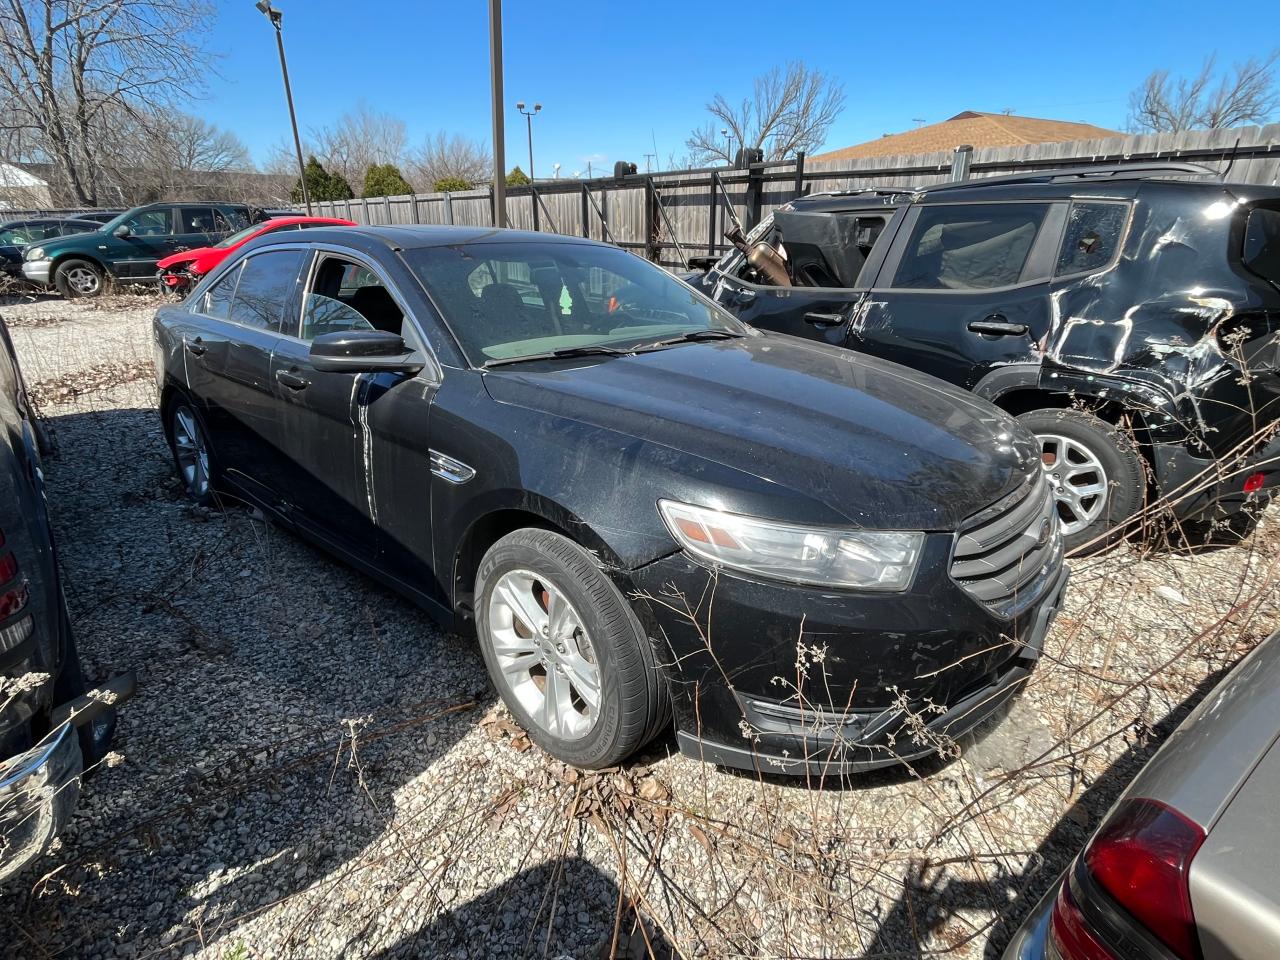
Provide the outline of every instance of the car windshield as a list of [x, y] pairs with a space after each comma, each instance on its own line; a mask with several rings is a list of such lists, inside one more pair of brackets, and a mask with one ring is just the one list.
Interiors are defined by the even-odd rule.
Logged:
[[215, 245], [214, 248], [227, 248], [248, 238], [258, 231], [263, 229], [266, 225], [262, 223], [255, 223], [229, 236]]
[[703, 296], [659, 268], [619, 248], [590, 244], [530, 241], [447, 245], [406, 250], [403, 256], [433, 298], [473, 366], [547, 355], [557, 351], [577, 352], [606, 347], [618, 353], [668, 340], [709, 336], [751, 336], [755, 333]]

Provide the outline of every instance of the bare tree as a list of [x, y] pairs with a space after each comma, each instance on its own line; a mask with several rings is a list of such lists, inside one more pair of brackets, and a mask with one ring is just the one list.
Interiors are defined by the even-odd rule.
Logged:
[[407, 164], [411, 177], [421, 190], [432, 190], [437, 183], [450, 180], [464, 182], [472, 185], [492, 178], [492, 158], [486, 143], [466, 137], [441, 131], [426, 138], [419, 147], [410, 154]]
[[67, 194], [76, 204], [96, 204], [107, 157], [102, 143], [110, 137], [110, 122], [122, 115], [136, 117], [188, 95], [200, 83], [207, 58], [197, 39], [206, 35], [213, 8], [200, 0], [0, 0], [0, 132], [7, 148], [23, 158], [49, 161]]
[[389, 114], [379, 112], [361, 103], [354, 111], [344, 114], [331, 126], [311, 130], [310, 140], [314, 141], [314, 154], [329, 171], [342, 175], [351, 184], [361, 184], [369, 167], [375, 164], [392, 164], [403, 167], [407, 141], [405, 122]]
[[769, 160], [786, 159], [801, 150], [809, 151], [821, 145], [830, 126], [843, 109], [845, 101], [843, 86], [831, 76], [809, 68], [802, 62], [791, 62], [784, 68], [776, 68], [754, 80], [753, 94], [734, 105], [718, 93], [706, 107], [714, 119], [703, 129], [694, 131], [686, 141], [692, 159], [698, 163], [732, 162], [729, 140], [720, 130], [727, 130], [732, 139], [734, 153], [740, 146], [761, 149]]
[[1158, 132], [1174, 132], [1191, 129], [1218, 129], [1268, 121], [1280, 106], [1280, 90], [1275, 76], [1280, 62], [1280, 49], [1262, 58], [1252, 57], [1220, 75], [1215, 86], [1216, 56], [1208, 56], [1199, 72], [1193, 76], [1173, 79], [1167, 70], [1153, 71], [1139, 88], [1130, 94], [1130, 129]]

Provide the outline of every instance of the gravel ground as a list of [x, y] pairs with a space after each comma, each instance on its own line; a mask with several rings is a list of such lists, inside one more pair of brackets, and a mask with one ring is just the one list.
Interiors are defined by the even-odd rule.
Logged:
[[1120, 550], [1073, 564], [1073, 587], [1027, 694], [985, 736], [960, 743], [961, 757], [864, 777], [842, 788], [738, 775], [681, 758], [668, 735], [626, 769], [586, 777], [540, 754], [497, 706], [473, 641], [443, 633], [410, 604], [237, 506], [207, 512], [182, 500], [156, 416], [150, 366], [152, 301], [120, 297], [100, 306], [46, 302], [1, 307], [56, 448], [45, 466], [73, 616], [90, 676], [136, 668], [140, 692], [122, 709], [114, 756], [89, 779], [70, 829], [42, 866], [0, 890], [0, 949], [5, 957], [216, 957], [227, 958], [625, 956], [919, 956], [925, 950], [972, 958], [1005, 939], [1130, 776], [1211, 680], [1280, 622], [1275, 590], [1280, 532], [1273, 513], [1247, 545], [1191, 557]]

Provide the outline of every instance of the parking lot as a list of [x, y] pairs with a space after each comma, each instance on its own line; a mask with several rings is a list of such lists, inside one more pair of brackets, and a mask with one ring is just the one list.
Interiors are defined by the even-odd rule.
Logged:
[[1071, 561], [1072, 589], [1025, 695], [995, 727], [958, 745], [960, 756], [826, 786], [727, 772], [678, 755], [673, 736], [660, 737], [637, 762], [602, 774], [584, 774], [544, 756], [498, 706], [473, 640], [440, 632], [417, 608], [235, 504], [207, 511], [182, 498], [155, 409], [149, 299], [121, 296], [91, 303], [47, 300], [1, 307], [52, 439], [48, 488], [79, 646], [91, 676], [136, 668], [139, 694], [121, 710], [114, 755], [86, 784], [80, 807], [54, 854], [0, 896], [7, 957], [329, 957], [646, 955], [919, 956], [918, 949], [971, 958], [1003, 940], [1082, 842], [1128, 778], [1219, 673], [1280, 624], [1280, 525], [1273, 511], [1244, 546], [1185, 556], [1124, 545], [1099, 557]]

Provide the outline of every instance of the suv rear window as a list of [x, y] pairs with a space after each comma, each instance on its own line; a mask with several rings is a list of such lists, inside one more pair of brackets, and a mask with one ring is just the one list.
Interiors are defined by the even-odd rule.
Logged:
[[1110, 264], [1118, 248], [1130, 208], [1125, 203], [1107, 202], [1073, 202], [1070, 208], [1062, 245], [1055, 270], [1055, 277], [1096, 271]]
[[1280, 283], [1280, 210], [1256, 208], [1249, 213], [1241, 258], [1245, 266], [1255, 273], [1273, 282]]
[[1024, 266], [1049, 208], [1047, 203], [1006, 203], [1002, 204], [950, 204], [922, 208], [892, 284], [896, 288], [959, 290], [986, 289], [1013, 285], [1021, 280]]

